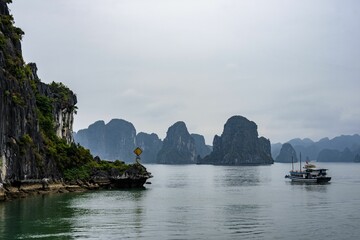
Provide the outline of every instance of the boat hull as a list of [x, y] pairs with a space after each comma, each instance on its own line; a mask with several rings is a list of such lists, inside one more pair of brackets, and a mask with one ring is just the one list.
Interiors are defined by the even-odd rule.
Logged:
[[296, 182], [311, 183], [326, 183], [330, 181], [331, 179], [331, 177], [327, 177], [311, 178], [305, 178], [291, 177], [290, 175], [289, 179], [290, 178], [292, 182]]

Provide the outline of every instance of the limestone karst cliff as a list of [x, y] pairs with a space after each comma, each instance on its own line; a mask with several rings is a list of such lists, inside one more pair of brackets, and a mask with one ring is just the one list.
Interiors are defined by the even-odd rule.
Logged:
[[103, 157], [103, 154], [105, 154], [105, 148], [106, 150], [105, 141], [105, 122], [103, 121], [97, 121], [92, 124], [86, 129], [79, 130], [78, 132], [74, 134], [74, 138], [75, 142], [76, 142], [89, 149], [90, 149], [91, 153], [95, 156]]
[[141, 156], [141, 162], [144, 163], [156, 163], [158, 153], [162, 147], [162, 141], [158, 136], [156, 133], [149, 134], [141, 132], [137, 134], [136, 139], [136, 145], [141, 148], [143, 152]]
[[244, 117], [240, 116], [233, 116], [225, 123], [222, 135], [214, 137], [213, 146], [213, 152], [198, 162], [204, 164], [227, 165], [266, 164], [272, 164], [273, 160], [271, 156], [270, 141], [263, 137], [258, 138], [257, 126], [254, 122], [250, 121]]
[[79, 143], [85, 147], [91, 150], [92, 154], [108, 160], [114, 160], [118, 159], [127, 162], [134, 162], [134, 155], [133, 151], [136, 147], [136, 132], [135, 128], [132, 123], [122, 119], [113, 119], [108, 123], [106, 125], [104, 121], [98, 121], [91, 125], [86, 129], [79, 130], [75, 137], [75, 141]]
[[286, 143], [282, 145], [279, 155], [276, 157], [275, 162], [290, 163], [293, 161], [293, 162], [297, 162], [298, 160], [296, 152], [290, 143]]
[[191, 137], [194, 139], [195, 143], [196, 152], [199, 157], [202, 158], [208, 155], [212, 152], [212, 147], [207, 145], [206, 145], [204, 136], [203, 136], [199, 134], [191, 134]]
[[54, 158], [51, 156], [49, 147], [47, 143], [50, 130], [60, 138], [68, 143], [72, 142], [72, 134], [73, 114], [76, 109], [75, 105], [77, 101], [76, 97], [71, 90], [61, 84], [53, 83], [49, 85], [41, 82], [36, 73], [37, 69], [35, 63], [27, 64], [23, 60], [20, 40], [24, 34], [20, 28], [15, 27], [13, 17], [9, 14], [9, 10], [6, 1], [0, 1], [0, 121], [0, 181], [5, 182], [32, 178], [55, 177], [61, 177]]
[[[133, 124], [125, 120], [117, 119], [112, 119], [109, 123], [105, 124], [105, 122], [101, 120], [91, 124], [88, 128], [80, 130], [74, 134], [75, 143], [76, 142], [89, 149], [94, 156], [98, 156], [112, 161], [117, 159], [128, 162], [133, 162], [134, 160], [133, 151], [135, 147], [140, 147], [143, 151], [141, 157], [141, 163], [167, 163], [168, 160], [158, 159], [158, 154], [163, 146], [163, 141], [154, 133], [149, 134], [147, 133], [141, 132], [137, 134]], [[212, 147], [205, 144], [205, 137], [199, 134], [191, 134], [189, 137], [186, 133], [187, 129], [183, 128], [184, 131], [174, 131], [174, 133], [170, 132], [170, 138], [179, 138], [184, 139], [185, 134], [189, 141], [194, 141], [196, 158], [197, 156], [204, 157], [212, 151]], [[178, 141], [179, 146], [173, 146], [173, 148], [179, 149], [183, 149], [182, 145], [183, 141]], [[159, 154], [160, 158], [164, 158], [162, 154]], [[109, 129], [109, 125], [113, 125], [111, 129]], [[192, 163], [196, 163], [196, 161], [191, 160]], [[191, 137], [194, 140], [190, 140]]]
[[73, 124], [73, 116], [77, 109], [76, 105], [77, 101], [76, 95], [67, 87], [60, 83], [44, 84], [37, 75], [37, 68], [34, 63], [26, 64], [23, 59], [20, 41], [24, 32], [19, 28], [15, 27], [13, 18], [10, 14], [7, 4], [11, 0], [0, 0], [0, 200], [16, 197], [23, 197], [32, 192], [37, 194], [61, 188], [67, 188], [68, 184], [83, 184], [84, 188], [107, 186], [116, 187], [141, 187], [151, 175], [141, 164], [127, 165], [119, 161], [114, 163], [105, 161], [98, 158], [94, 159], [89, 150], [73, 142], [72, 128]]
[[196, 163], [197, 157], [196, 149], [195, 144], [195, 140], [191, 136], [188, 131], [185, 123], [181, 121], [177, 122], [168, 129], [166, 137], [163, 142], [163, 145], [157, 156], [157, 163], [166, 164], [191, 164]]

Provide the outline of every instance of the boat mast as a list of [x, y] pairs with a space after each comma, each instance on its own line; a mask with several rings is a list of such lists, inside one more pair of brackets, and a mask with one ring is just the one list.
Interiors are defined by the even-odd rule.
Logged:
[[300, 173], [301, 171], [301, 151], [300, 153]]
[[292, 158], [292, 171], [294, 171], [293, 159], [293, 155]]

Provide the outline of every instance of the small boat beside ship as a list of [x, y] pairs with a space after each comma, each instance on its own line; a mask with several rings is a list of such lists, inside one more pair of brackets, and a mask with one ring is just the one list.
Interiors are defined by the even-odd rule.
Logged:
[[307, 161], [302, 170], [301, 166], [301, 154], [300, 157], [300, 170], [294, 170], [293, 163], [292, 161], [292, 170], [288, 172], [291, 174], [285, 176], [285, 178], [289, 178], [293, 182], [314, 183], [326, 183], [330, 181], [331, 179], [332, 178], [327, 175], [327, 169], [321, 168], [317, 168], [315, 165], [308, 162]]

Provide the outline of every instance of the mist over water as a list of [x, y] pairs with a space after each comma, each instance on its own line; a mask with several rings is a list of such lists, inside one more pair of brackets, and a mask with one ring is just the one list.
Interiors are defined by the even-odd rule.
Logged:
[[275, 163], [271, 166], [252, 166], [242, 167], [191, 165], [174, 166], [166, 165], [147, 165], [148, 170], [152, 172], [154, 177], [144, 190], [119, 191], [115, 190], [80, 193], [58, 194], [32, 197], [0, 204], [0, 239], [149, 239], [310, 239], [314, 238], [337, 239], [356, 239], [360, 234], [359, 224], [360, 220], [360, 164], [322, 163], [321, 167], [328, 168], [333, 180], [328, 184], [316, 185], [292, 184], [283, 178], [292, 165]]

